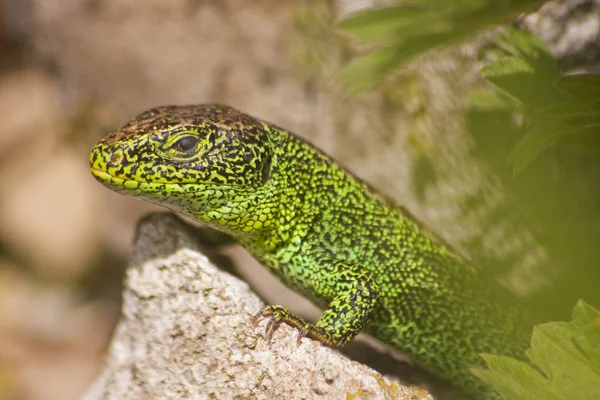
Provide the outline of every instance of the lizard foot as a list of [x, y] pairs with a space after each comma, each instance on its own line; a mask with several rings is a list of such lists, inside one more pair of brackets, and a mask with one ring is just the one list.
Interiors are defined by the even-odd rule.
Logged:
[[292, 313], [285, 307], [276, 305], [269, 305], [262, 308], [253, 318], [252, 323], [256, 327], [261, 320], [266, 318], [267, 322], [265, 330], [265, 338], [270, 341], [274, 332], [281, 323], [285, 323], [298, 331], [296, 342], [296, 346], [300, 345], [302, 338], [307, 337], [311, 339], [316, 340], [326, 345], [338, 346], [342, 343], [332, 338], [330, 334], [322, 328], [309, 323], [302, 318]]
[[265, 330], [265, 338], [270, 341], [274, 332], [281, 323], [285, 323], [290, 326], [297, 329], [299, 333], [297, 341], [298, 346], [302, 337], [307, 336], [303, 333], [308, 323], [303, 319], [293, 314], [286, 308], [282, 306], [270, 305], [262, 308], [254, 317], [252, 321], [253, 326], [257, 326], [260, 321], [266, 318], [267, 322]]

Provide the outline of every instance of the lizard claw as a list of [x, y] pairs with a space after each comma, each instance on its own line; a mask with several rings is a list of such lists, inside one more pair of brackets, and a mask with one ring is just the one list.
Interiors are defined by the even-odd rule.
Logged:
[[270, 317], [267, 323], [265, 331], [265, 337], [267, 341], [270, 341], [275, 331], [279, 325], [281, 323], [274, 317]]
[[268, 306], [264, 306], [258, 313], [256, 313], [252, 320], [252, 324], [255, 328], [258, 325], [261, 319], [267, 316], [268, 308]]
[[253, 318], [252, 321], [253, 326], [257, 326], [261, 319], [265, 318], [267, 321], [265, 329], [265, 340], [270, 341], [275, 331], [281, 323], [285, 323], [291, 327], [297, 329], [297, 336], [296, 343], [299, 347], [302, 338], [308, 336], [311, 330], [311, 326], [301, 318], [290, 313], [285, 307], [273, 305], [263, 307]]
[[300, 329], [297, 330], [296, 345], [297, 349], [300, 346], [301, 342], [302, 339], [307, 336], [307, 327], [302, 327], [304, 328]]
[[265, 306], [252, 318], [252, 324], [255, 328], [263, 318], [267, 319], [265, 330], [265, 340], [270, 341], [275, 331], [281, 322], [281, 318], [277, 315], [273, 313], [271, 306]]

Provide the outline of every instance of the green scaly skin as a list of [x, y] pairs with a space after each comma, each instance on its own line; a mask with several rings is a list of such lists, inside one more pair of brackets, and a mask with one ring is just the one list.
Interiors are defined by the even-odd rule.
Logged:
[[495, 398], [496, 394], [467, 370], [470, 366], [483, 364], [478, 354], [483, 352], [522, 357], [528, 345], [529, 331], [521, 326], [519, 314], [508, 297], [499, 287], [481, 282], [476, 269], [451, 248], [436, 238], [403, 209], [394, 206], [313, 146], [284, 130], [225, 106], [199, 105], [160, 107], [148, 110], [97, 144], [90, 155], [91, 170], [95, 177], [110, 189], [156, 203], [193, 218], [232, 236], [287, 285], [306, 296], [326, 311], [314, 326], [280, 306], [266, 306], [255, 319], [268, 318], [268, 335], [282, 321], [298, 329], [300, 334], [332, 346], [342, 346], [362, 330], [407, 354], [424, 368], [451, 382], [477, 399]]

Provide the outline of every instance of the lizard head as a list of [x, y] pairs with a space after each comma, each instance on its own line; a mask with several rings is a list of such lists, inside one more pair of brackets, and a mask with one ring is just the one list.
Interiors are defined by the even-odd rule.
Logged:
[[263, 227], [266, 221], [264, 213], [269, 211], [268, 198], [268, 186], [272, 157], [272, 146], [269, 140], [269, 130], [274, 128], [264, 122], [225, 106], [213, 105], [169, 106], [153, 108], [141, 114], [124, 126], [96, 144], [90, 155], [91, 172], [97, 180], [113, 190], [166, 206], [174, 210], [202, 220], [220, 229], [236, 233], [248, 232]]

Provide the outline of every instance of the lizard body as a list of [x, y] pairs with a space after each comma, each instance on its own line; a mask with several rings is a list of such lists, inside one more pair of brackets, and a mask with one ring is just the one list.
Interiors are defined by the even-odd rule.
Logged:
[[325, 310], [317, 324], [310, 324], [281, 306], [267, 306], [256, 316], [269, 318], [268, 332], [283, 322], [299, 329], [300, 334], [332, 346], [342, 346], [362, 330], [407, 354], [424, 368], [458, 386], [476, 398], [495, 398], [496, 394], [467, 370], [470, 366], [483, 364], [478, 354], [483, 352], [522, 357], [528, 344], [529, 331], [522, 327], [519, 314], [506, 293], [492, 283], [483, 284], [475, 267], [428, 231], [403, 209], [395, 206], [310, 144], [280, 128], [225, 106], [199, 105], [158, 107], [145, 112], [97, 144], [90, 155], [91, 171], [98, 180], [113, 190], [165, 206], [231, 235], [287, 285], [306, 296]]

